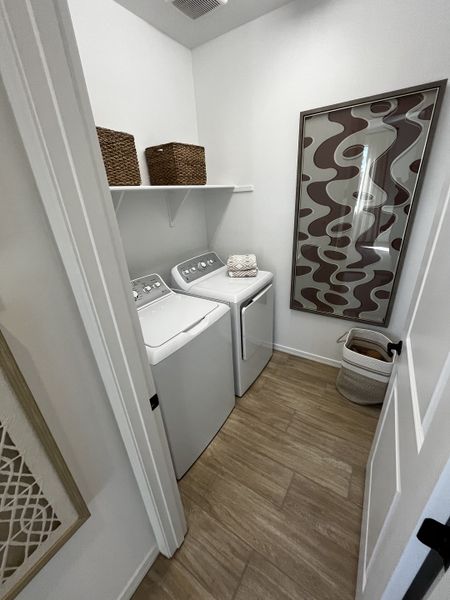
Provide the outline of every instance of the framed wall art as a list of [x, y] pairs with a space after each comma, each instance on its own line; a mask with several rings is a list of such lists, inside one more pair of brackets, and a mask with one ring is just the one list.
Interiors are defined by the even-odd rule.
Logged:
[[0, 576], [0, 599], [11, 600], [75, 532], [89, 516], [88, 509], [13, 357], [4, 337], [0, 332]]
[[427, 84], [300, 113], [300, 124], [297, 191], [293, 246], [291, 308], [299, 310], [382, 326], [388, 323], [409, 232], [447, 79]]

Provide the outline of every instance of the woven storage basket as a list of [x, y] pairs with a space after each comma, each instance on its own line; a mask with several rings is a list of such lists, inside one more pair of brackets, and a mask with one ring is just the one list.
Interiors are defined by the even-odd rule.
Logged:
[[[353, 328], [347, 333], [343, 351], [341, 366], [336, 382], [336, 387], [342, 395], [353, 402], [360, 404], [377, 404], [383, 402], [393, 368], [396, 356], [386, 350], [391, 340], [379, 332], [357, 328]], [[360, 350], [365, 350], [368, 354], [362, 354]], [[359, 347], [360, 351], [355, 351]]]
[[178, 143], [173, 143], [175, 142], [147, 148], [145, 152], [151, 183], [153, 185], [205, 185], [207, 181], [205, 158], [205, 151], [204, 147], [194, 145]]
[[134, 138], [131, 134], [99, 127], [97, 127], [97, 132], [108, 181], [110, 186], [116, 186], [133, 185], [138, 186], [141, 184], [141, 180]]

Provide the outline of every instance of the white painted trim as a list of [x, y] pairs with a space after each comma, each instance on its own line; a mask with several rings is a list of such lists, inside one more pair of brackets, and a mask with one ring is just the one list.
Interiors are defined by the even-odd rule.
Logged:
[[395, 446], [396, 487], [395, 492], [376, 541], [370, 558], [367, 565], [367, 550], [369, 522], [369, 517], [365, 522], [365, 535], [361, 536], [365, 541], [364, 549], [362, 591], [363, 593], [366, 587], [368, 575], [384, 538], [393, 514], [399, 501], [401, 490], [400, 467], [399, 431], [398, 416], [397, 377], [395, 377], [388, 400], [386, 402], [386, 407], [381, 418], [381, 424], [377, 429], [376, 440], [373, 446], [368, 464], [368, 479], [369, 485], [367, 491], [368, 497], [367, 515], [370, 515], [370, 495], [372, 487], [372, 480], [373, 462], [377, 452], [382, 432], [386, 422], [388, 413], [392, 402], [394, 407], [394, 424]]
[[129, 290], [129, 279], [117, 225], [102, 163], [93, 119], [66, 0], [14, 1], [0, 0], [0, 71], [53, 235], [64, 266], [101, 376], [160, 550], [165, 556], [171, 556], [185, 539], [186, 523], [159, 409], [152, 413], [148, 401], [155, 388], [146, 357], [140, 328]]
[[413, 298], [409, 307], [407, 323], [409, 323], [406, 336], [409, 339], [413, 327], [419, 306], [427, 281], [428, 274], [433, 260], [436, 247], [438, 243], [442, 228], [447, 217], [450, 204], [450, 186], [446, 193], [443, 206], [437, 211], [438, 219], [437, 224], [435, 224], [430, 235], [428, 246], [424, 254], [426, 258], [425, 266], [422, 265], [421, 271], [418, 278], [418, 283], [411, 298]]
[[423, 420], [423, 427], [424, 437], [425, 437], [436, 411], [438, 404], [448, 385], [450, 378], [450, 352], [449, 352], [437, 382], [433, 391], [432, 396]]
[[415, 375], [414, 361], [414, 357], [411, 334], [423, 294], [427, 284], [427, 278], [434, 256], [437, 244], [446, 218], [450, 207], [450, 186], [445, 197], [444, 205], [441, 211], [439, 211], [439, 220], [432, 238], [431, 244], [426, 262], [415, 299], [411, 304], [409, 311], [410, 319], [405, 342], [409, 371], [410, 384], [416, 437], [418, 454], [420, 453], [425, 437], [427, 431], [439, 399], [439, 394], [443, 385], [448, 367], [448, 357], [443, 371], [437, 384], [424, 415], [421, 414], [419, 403], [418, 393]]
[[411, 343], [411, 339], [408, 333], [408, 336], [405, 341], [406, 359], [408, 367], [408, 375], [410, 390], [412, 412], [413, 414], [414, 428], [417, 450], [417, 454], [420, 453], [424, 440], [424, 434], [420, 411], [418, 394], [415, 373], [414, 360]]
[[156, 545], [146, 554], [144, 559], [128, 581], [122, 593], [118, 596], [117, 600], [130, 600], [141, 582], [159, 554], [159, 551]]
[[274, 349], [278, 351], [286, 353], [291, 355], [300, 357], [320, 363], [329, 365], [335, 367], [340, 367], [341, 363], [339, 360], [333, 359], [319, 355], [318, 355], [290, 347], [279, 344], [274, 344]]

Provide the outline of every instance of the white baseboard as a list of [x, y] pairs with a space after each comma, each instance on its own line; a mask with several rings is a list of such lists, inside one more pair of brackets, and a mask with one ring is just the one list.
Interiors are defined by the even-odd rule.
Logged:
[[153, 563], [156, 559], [159, 553], [159, 549], [155, 545], [146, 555], [144, 559], [138, 567], [132, 576], [127, 583], [122, 593], [119, 595], [118, 600], [130, 600], [136, 590], [147, 572], [150, 568]]
[[335, 367], [339, 367], [341, 361], [318, 355], [279, 344], [274, 344], [274, 349], [283, 352], [317, 362], [329, 365]]

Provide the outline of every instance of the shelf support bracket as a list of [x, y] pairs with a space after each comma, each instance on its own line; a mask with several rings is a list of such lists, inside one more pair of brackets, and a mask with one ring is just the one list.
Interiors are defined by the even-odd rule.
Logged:
[[166, 200], [168, 212], [169, 222], [170, 227], [175, 227], [175, 220], [180, 209], [183, 204], [190, 194], [192, 190], [190, 189], [188, 190], [181, 190], [179, 191], [175, 190], [167, 191], [166, 196]]
[[117, 199], [117, 201], [114, 201], [114, 193], [113, 196], [113, 202], [115, 213], [117, 214], [119, 210], [122, 203], [123, 198], [125, 193], [125, 191], [121, 191]]

